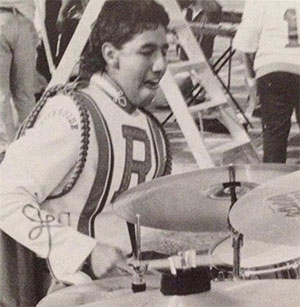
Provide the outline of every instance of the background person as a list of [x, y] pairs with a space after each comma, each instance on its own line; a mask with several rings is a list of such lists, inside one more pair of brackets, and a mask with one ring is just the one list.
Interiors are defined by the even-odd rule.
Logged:
[[[44, 22], [54, 66], [57, 67], [75, 31], [85, 7], [87, 6], [88, 0], [45, 0], [45, 18]], [[51, 73], [48, 64], [43, 41], [38, 47], [37, 66], [37, 71], [49, 82], [51, 78]]]
[[[215, 24], [219, 24], [221, 22], [222, 14], [222, 7], [217, 1], [213, 0], [183, 0], [179, 2], [184, 12], [185, 17], [188, 22], [192, 22], [201, 23], [203, 26], [207, 23]], [[195, 37], [204, 54], [207, 60], [212, 57], [214, 45], [215, 35], [210, 35], [194, 32]], [[183, 49], [179, 44], [178, 48], [179, 58], [182, 60], [187, 60], [188, 58]]]
[[17, 111], [19, 122], [23, 122], [35, 105], [35, 78], [36, 56], [36, 50], [38, 39], [33, 21], [35, 8], [33, 0], [0, 0], [0, 95], [0, 155], [12, 141], [15, 136], [17, 128], [13, 116], [11, 98]]
[[[300, 21], [300, 1], [294, 0], [268, 0], [264, 1], [254, 0], [246, 0], [242, 21], [234, 39], [234, 47], [241, 52], [245, 65], [245, 71], [247, 82], [251, 86], [251, 90], [255, 93], [256, 86], [261, 108], [263, 135], [263, 149], [264, 151], [263, 162], [278, 163], [285, 163], [287, 156], [287, 149], [288, 137], [291, 125], [291, 117], [294, 110], [297, 112], [297, 118], [299, 121], [300, 103], [300, 45], [299, 41]], [[254, 62], [251, 60], [255, 54]]]

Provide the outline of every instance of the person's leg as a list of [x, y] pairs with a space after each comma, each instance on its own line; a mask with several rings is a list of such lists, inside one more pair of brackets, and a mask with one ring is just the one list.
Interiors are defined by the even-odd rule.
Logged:
[[55, 58], [56, 54], [57, 45], [59, 32], [58, 31], [56, 25], [56, 23], [58, 15], [61, 5], [61, 0], [54, 0], [56, 1], [50, 0], [46, 0], [45, 9], [46, 9], [45, 24], [46, 29], [49, 42], [52, 55], [53, 59]]
[[212, 57], [214, 45], [214, 41], [215, 37], [210, 35], [203, 35], [200, 45], [205, 56], [208, 61], [211, 57]]
[[[57, 64], [55, 59], [57, 46], [58, 38], [59, 33], [56, 27], [56, 22], [59, 10], [61, 6], [61, 0], [46, 0], [45, 5], [45, 19], [44, 23], [51, 52], [52, 57], [55, 65]], [[37, 50], [37, 65], [36, 63], [37, 71], [44, 77], [45, 77], [48, 82], [51, 80], [51, 75], [46, 54], [44, 44], [45, 43], [41, 42]]]
[[258, 79], [258, 93], [261, 103], [263, 135], [263, 149], [264, 151], [263, 162], [268, 163], [285, 163], [286, 161], [288, 137], [291, 125], [291, 117], [293, 110], [293, 103], [289, 94], [290, 88], [290, 74], [280, 72], [276, 72], [265, 76]]
[[70, 18], [69, 20], [68, 18], [64, 24], [64, 27], [62, 33], [61, 32], [61, 37], [59, 49], [59, 52], [56, 58], [56, 64], [58, 65], [63, 56], [66, 49], [74, 33], [79, 22], [79, 19], [74, 18]]
[[36, 50], [38, 38], [33, 24], [20, 14], [17, 15], [18, 21], [18, 37], [14, 43], [14, 54], [11, 71], [11, 89], [13, 100], [17, 110], [20, 122], [23, 122], [35, 105], [35, 85], [36, 63]]
[[294, 90], [294, 95], [295, 107], [295, 111], [296, 119], [299, 127], [300, 129], [300, 75], [295, 75]]
[[0, 10], [0, 74], [0, 152], [2, 152], [12, 140], [14, 136], [15, 132], [15, 128], [10, 100], [10, 73], [12, 57], [12, 52], [10, 44], [10, 41], [13, 35], [14, 30], [12, 25], [14, 16], [9, 12], [5, 12]]

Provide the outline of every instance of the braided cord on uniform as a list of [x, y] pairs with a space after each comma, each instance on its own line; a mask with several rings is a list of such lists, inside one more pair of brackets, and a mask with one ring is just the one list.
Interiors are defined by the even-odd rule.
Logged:
[[38, 116], [48, 100], [50, 98], [57, 94], [61, 94], [66, 95], [71, 97], [77, 108], [79, 113], [80, 121], [81, 138], [80, 143], [80, 147], [78, 157], [69, 180], [58, 194], [48, 196], [48, 199], [58, 198], [68, 193], [74, 186], [83, 170], [87, 157], [89, 143], [90, 129], [90, 124], [89, 115], [86, 109], [80, 102], [76, 95], [76, 88], [72, 83], [71, 86], [65, 85], [58, 85], [49, 89], [45, 92], [36, 106], [21, 127], [18, 134], [18, 138], [24, 135], [27, 129], [29, 129], [33, 127], [38, 117]]

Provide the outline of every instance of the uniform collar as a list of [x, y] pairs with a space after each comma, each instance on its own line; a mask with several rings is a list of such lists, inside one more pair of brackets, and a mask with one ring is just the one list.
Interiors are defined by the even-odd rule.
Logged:
[[115, 104], [117, 105], [126, 112], [130, 114], [134, 113], [134, 111], [138, 108], [132, 104], [128, 99], [125, 94], [122, 90], [116, 83], [116, 82], [109, 77], [106, 73], [100, 74], [101, 73], [97, 73], [92, 76], [91, 81], [94, 84], [102, 90], [108, 95], [109, 95]]

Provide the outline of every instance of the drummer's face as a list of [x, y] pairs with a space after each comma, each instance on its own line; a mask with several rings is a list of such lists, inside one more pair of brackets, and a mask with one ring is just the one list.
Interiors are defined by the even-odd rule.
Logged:
[[114, 73], [113, 78], [120, 86], [131, 103], [139, 107], [147, 105], [152, 101], [158, 89], [160, 81], [166, 70], [166, 53], [168, 48], [166, 32], [165, 28], [160, 25], [156, 29], [143, 31], [143, 32], [136, 35], [129, 41], [124, 44], [121, 49], [116, 51], [116, 55], [118, 63], [118, 67]]

